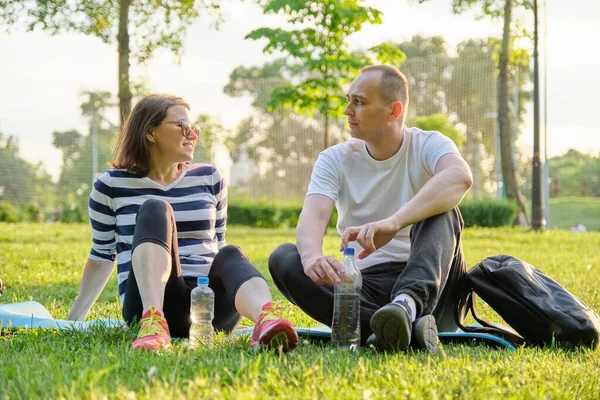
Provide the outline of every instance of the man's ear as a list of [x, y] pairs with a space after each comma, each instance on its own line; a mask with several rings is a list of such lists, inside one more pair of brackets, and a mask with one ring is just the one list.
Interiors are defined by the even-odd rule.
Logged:
[[391, 103], [391, 107], [389, 115], [390, 122], [397, 119], [402, 115], [403, 109], [403, 103], [399, 101], [394, 101], [396, 102]]

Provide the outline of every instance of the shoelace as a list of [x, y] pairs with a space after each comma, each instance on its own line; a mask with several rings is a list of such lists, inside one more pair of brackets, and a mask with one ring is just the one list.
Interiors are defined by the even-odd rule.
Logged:
[[164, 328], [159, 323], [164, 319], [156, 314], [154, 309], [150, 309], [150, 316], [147, 317], [141, 320], [141, 327], [137, 337], [145, 337], [154, 335], [158, 334], [162, 332], [164, 333]]
[[259, 318], [261, 326], [265, 322], [269, 321], [278, 320], [280, 317], [277, 316], [277, 312], [280, 310], [278, 305], [274, 304], [272, 304], [270, 309], [264, 310], [261, 313], [260, 317]]

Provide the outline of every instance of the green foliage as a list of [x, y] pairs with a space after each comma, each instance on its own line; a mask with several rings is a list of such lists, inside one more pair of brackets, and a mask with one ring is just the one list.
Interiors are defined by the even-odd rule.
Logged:
[[414, 121], [414, 125], [419, 128], [426, 131], [436, 131], [440, 132], [451, 139], [461, 151], [465, 138], [463, 133], [451, 122], [446, 114], [434, 114], [427, 116], [417, 117]]
[[[498, 99], [497, 95], [499, 42], [495, 38], [466, 40], [457, 44], [455, 57], [450, 55], [445, 40], [441, 37], [427, 37], [415, 35], [408, 41], [396, 44], [407, 54], [407, 59], [401, 67], [410, 84], [410, 104], [408, 110], [408, 124], [414, 124], [417, 118], [434, 114], [447, 114], [455, 126], [465, 133], [462, 153], [474, 172], [474, 186], [472, 192], [476, 199], [486, 198], [495, 187], [492, 183], [493, 175], [491, 168], [496, 168], [493, 157], [496, 153]], [[514, 105], [515, 99], [512, 94], [509, 98], [510, 110], [519, 110], [519, 123], [515, 132], [515, 138], [522, 134], [524, 128], [525, 108], [531, 98], [529, 57], [524, 49], [514, 49], [509, 68], [512, 76], [508, 83], [510, 93], [518, 92], [518, 103]], [[519, 158], [524, 157], [518, 147], [515, 151]], [[518, 182], [523, 182], [526, 174], [522, 172]], [[527, 171], [522, 169], [517, 172]]]
[[[228, 223], [250, 227], [268, 228], [291, 227], [295, 228], [302, 210], [302, 205], [271, 202], [261, 202], [246, 200], [230, 202], [228, 206]], [[328, 224], [329, 227], [334, 228], [337, 221], [337, 210], [334, 208], [332, 216]]]
[[199, 114], [196, 120], [196, 124], [200, 127], [200, 138], [196, 145], [194, 153], [194, 162], [213, 163], [215, 150], [218, 144], [226, 143], [230, 138], [230, 132], [220, 123], [216, 121], [208, 114]]
[[54, 202], [56, 189], [42, 163], [34, 165], [23, 159], [19, 154], [18, 138], [10, 135], [6, 136], [0, 131], [0, 201], [8, 201], [18, 206], [35, 201], [43, 208], [47, 207]]
[[25, 204], [23, 211], [23, 219], [28, 222], [40, 222], [41, 218], [41, 211], [37, 205], [33, 203], [27, 203], [29, 204]]
[[[440, 354], [432, 355], [419, 351], [382, 354], [363, 347], [356, 353], [333, 349], [330, 345], [301, 343], [297, 350], [281, 356], [273, 352], [257, 352], [249, 349], [248, 338], [219, 334], [213, 349], [186, 350], [182, 341], [175, 341], [173, 351], [160, 355], [130, 351], [136, 330], [97, 328], [87, 332], [44, 329], [10, 330], [3, 326], [0, 338], [0, 398], [14, 399], [29, 398], [139, 398], [308, 399], [460, 398], [471, 399], [521, 398], [600, 399], [600, 381], [597, 372], [599, 351], [566, 351], [558, 349], [523, 349], [513, 352], [472, 344], [443, 346]], [[0, 226], [0, 260], [2, 279], [6, 286], [1, 302], [39, 301], [57, 318], [64, 318], [77, 293], [82, 271], [90, 247], [90, 229], [88, 225], [36, 224], [4, 225]], [[501, 253], [514, 255], [541, 269], [594, 309], [600, 311], [600, 275], [597, 270], [600, 263], [600, 233], [577, 235], [562, 231], [551, 231], [541, 234], [510, 228], [495, 229], [473, 228], [462, 232], [467, 266], [473, 266], [484, 257]], [[295, 242], [293, 229], [255, 229], [233, 226], [227, 231], [227, 241], [241, 246], [257, 269], [265, 276], [275, 300], [281, 304], [282, 314], [296, 326], [320, 325], [282, 297], [273, 284], [267, 265], [269, 255], [280, 243]], [[117, 296], [116, 272], [90, 313], [90, 318], [121, 318], [121, 306]], [[324, 253], [339, 257], [340, 236], [332, 232], [324, 237]], [[479, 312], [485, 320], [502, 323], [499, 317], [481, 302]]]
[[518, 208], [514, 203], [508, 202], [502, 202], [486, 200], [482, 201], [464, 201], [459, 204], [459, 208], [466, 226], [493, 227], [510, 226], [516, 217]]
[[87, 218], [86, 217], [87, 215], [79, 204], [71, 203], [63, 203], [59, 217], [59, 221], [63, 223], [78, 223], [85, 222]]
[[[342, 118], [346, 100], [342, 87], [352, 79], [359, 69], [371, 62], [369, 57], [362, 53], [352, 52], [348, 49], [347, 38], [352, 34], [359, 31], [365, 23], [381, 24], [381, 12], [371, 7], [363, 7], [360, 0], [322, 0], [310, 2], [303, 0], [261, 0], [265, 14], [283, 14], [287, 16], [287, 22], [295, 29], [271, 28], [261, 28], [248, 33], [247, 38], [255, 40], [268, 39], [263, 52], [269, 54], [277, 52], [285, 55], [287, 63], [298, 67], [298, 73], [289, 82], [273, 88], [268, 105], [270, 111], [282, 106], [310, 116], [318, 112], [325, 120], [325, 135], [327, 142], [328, 119]], [[381, 60], [401, 62], [403, 54], [391, 46], [380, 46], [372, 49]]]
[[591, 196], [600, 197], [600, 154], [596, 155], [585, 154], [573, 149], [569, 149], [565, 154], [548, 159], [551, 184], [550, 194], [552, 197], [567, 196]]
[[[323, 147], [322, 142], [323, 132], [318, 126], [323, 120], [321, 116], [317, 116], [316, 121], [303, 117], [283, 108], [269, 112], [270, 93], [277, 87], [288, 84], [291, 78], [301, 68], [288, 65], [282, 58], [259, 67], [238, 67], [231, 73], [229, 83], [224, 87], [224, 92], [232, 96], [250, 96], [253, 100], [254, 113], [240, 122], [236, 132], [227, 143], [232, 158], [238, 163], [246, 163], [247, 168], [240, 175], [248, 176], [245, 182], [237, 182], [231, 190], [256, 199], [263, 199], [267, 196], [276, 196], [278, 200], [299, 200], [304, 196], [314, 161]], [[343, 125], [339, 119], [328, 122], [331, 144], [343, 140]], [[262, 166], [253, 171], [252, 166]]]
[[[76, 130], [72, 130], [60, 132], [53, 132], [53, 145], [62, 152], [63, 164], [58, 184], [59, 191], [68, 205], [64, 207], [66, 211], [73, 207], [79, 210], [87, 210], [87, 205], [93, 182], [97, 178], [97, 174], [104, 172], [112, 159], [113, 149], [116, 140], [118, 128], [106, 116], [115, 105], [114, 100], [109, 92], [91, 92], [87, 91], [82, 93], [83, 99], [81, 106], [82, 114], [90, 117], [90, 125], [88, 134], [84, 135]], [[97, 156], [97, 164], [93, 166], [94, 126], [97, 138], [96, 144]], [[70, 222], [80, 221], [76, 217], [68, 216]]]
[[[504, 7], [506, 0], [452, 0], [452, 9], [454, 13], [461, 14], [469, 11], [479, 5], [481, 8], [478, 18], [489, 17], [493, 19], [499, 19], [504, 17]], [[510, 0], [514, 3], [513, 8], [523, 8], [529, 10], [533, 9], [533, 0]], [[426, 0], [419, 0], [419, 2], [423, 2]]]
[[129, 73], [131, 51], [139, 62], [146, 62], [158, 48], [169, 49], [180, 59], [187, 29], [200, 14], [200, 10], [207, 9], [220, 16], [218, 3], [210, 0], [152, 1], [121, 0], [117, 1], [93, 0], [71, 1], [6, 0], [0, 4], [0, 27], [8, 31], [21, 20], [30, 32], [38, 28], [54, 35], [64, 31], [81, 33], [97, 37], [106, 43], [118, 42], [118, 80], [121, 124], [131, 108], [132, 92], [135, 88], [135, 84]]
[[21, 221], [17, 207], [13, 204], [7, 201], [0, 201], [0, 222], [14, 223]]
[[207, 9], [218, 17], [219, 3], [206, 0], [160, 1], [116, 1], [90, 0], [73, 2], [68, 1], [5, 0], [0, 8], [0, 22], [7, 30], [21, 21], [29, 31], [40, 29], [54, 35], [64, 31], [81, 33], [97, 37], [106, 43], [116, 42], [122, 2], [128, 6], [130, 22], [128, 36], [132, 38], [130, 47], [138, 61], [145, 62], [157, 48], [166, 48], [180, 57], [187, 29], [200, 14], [202, 9]]
[[271, 228], [277, 227], [281, 222], [277, 217], [278, 211], [275, 206], [266, 204], [256, 204], [252, 206], [234, 205], [230, 204], [228, 207], [228, 221], [232, 224], [239, 224], [252, 227]]
[[[228, 209], [228, 223], [250, 227], [270, 228], [289, 227], [296, 227], [302, 209], [301, 205], [272, 202], [260, 202], [248, 200], [230, 202]], [[492, 201], [463, 201], [459, 206], [466, 226], [493, 227], [507, 226], [511, 224], [516, 214], [516, 208], [513, 203]], [[329, 228], [335, 228], [337, 221], [337, 211], [334, 207], [332, 216], [328, 224]]]

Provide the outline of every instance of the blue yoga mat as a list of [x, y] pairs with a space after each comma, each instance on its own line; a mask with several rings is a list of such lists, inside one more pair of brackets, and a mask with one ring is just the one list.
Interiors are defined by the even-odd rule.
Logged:
[[[5, 304], [0, 304], [0, 328], [4, 329], [17, 328], [54, 328], [64, 330], [85, 330], [92, 326], [99, 326], [117, 327], [125, 324], [124, 320], [114, 319], [101, 319], [86, 321], [78, 321], [56, 320], [41, 303], [33, 301]], [[441, 343], [472, 344], [484, 344], [493, 348], [504, 348], [512, 350], [516, 349], [515, 345], [508, 341], [495, 335], [458, 331], [456, 332], [443, 332], [438, 334]], [[326, 325], [308, 328], [296, 328], [300, 338], [318, 342], [327, 342], [331, 340], [331, 330]], [[243, 335], [251, 335], [253, 328], [240, 328], [234, 334]], [[498, 327], [510, 329], [502, 326]]]
[[[438, 335], [440, 342], [446, 344], [483, 344], [492, 348], [503, 349], [516, 350], [516, 346], [512, 343], [500, 337], [491, 334], [464, 332], [460, 330], [456, 332], [440, 332]], [[299, 338], [315, 342], [329, 342], [331, 339], [331, 331], [329, 327], [325, 326], [319, 326], [310, 328], [296, 328]], [[251, 335], [253, 328], [244, 328], [239, 330], [235, 333]], [[510, 330], [512, 329], [502, 326], [498, 327]], [[472, 326], [480, 326], [476, 324]]]
[[56, 320], [52, 316], [42, 304], [34, 301], [5, 304], [0, 304], [0, 328], [4, 329], [17, 328], [55, 328], [63, 330], [85, 330], [92, 326], [99, 325], [104, 326], [115, 327], [125, 325], [124, 321], [117, 319], [101, 319], [86, 321], [78, 321]]

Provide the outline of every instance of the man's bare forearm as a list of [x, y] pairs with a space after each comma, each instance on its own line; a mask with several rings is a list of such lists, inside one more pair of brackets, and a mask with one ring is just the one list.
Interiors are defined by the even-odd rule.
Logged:
[[296, 231], [296, 244], [304, 266], [309, 258], [315, 258], [323, 255], [323, 238], [326, 232], [328, 222], [332, 213], [334, 204], [333, 200], [321, 195], [309, 195], [305, 200]]
[[300, 254], [303, 265], [304, 265], [307, 258], [323, 255], [322, 245], [323, 247], [323, 238], [326, 231], [318, 229], [318, 221], [311, 221], [306, 218], [304, 219], [300, 218], [296, 231], [296, 241], [299, 254]]
[[423, 186], [421, 190], [397, 212], [392, 217], [400, 229], [435, 215], [441, 214], [450, 210], [458, 205], [470, 188], [472, 183], [471, 174], [459, 167], [450, 167], [437, 174]]

